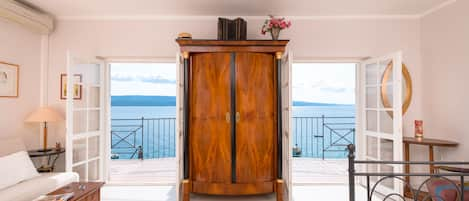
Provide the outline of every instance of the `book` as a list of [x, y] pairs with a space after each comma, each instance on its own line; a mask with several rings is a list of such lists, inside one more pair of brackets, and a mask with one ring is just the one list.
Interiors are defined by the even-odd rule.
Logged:
[[224, 18], [219, 18], [218, 21], [218, 40], [245, 40], [247, 39], [246, 34], [247, 36], [247, 24], [245, 20], [241, 18], [237, 18], [233, 20], [228, 19]]
[[54, 195], [47, 195], [41, 196], [38, 198], [33, 201], [67, 201], [71, 199], [74, 195], [74, 194], [72, 191], [71, 193], [67, 193]]

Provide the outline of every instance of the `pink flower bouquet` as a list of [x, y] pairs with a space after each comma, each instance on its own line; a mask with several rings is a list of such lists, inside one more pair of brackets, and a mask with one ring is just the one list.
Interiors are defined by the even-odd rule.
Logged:
[[291, 21], [288, 21], [284, 18], [277, 18], [272, 15], [269, 15], [269, 19], [266, 19], [263, 26], [261, 30], [261, 32], [264, 36], [267, 32], [270, 32], [271, 33], [274, 40], [277, 40], [280, 30], [282, 30], [290, 27], [291, 25]]

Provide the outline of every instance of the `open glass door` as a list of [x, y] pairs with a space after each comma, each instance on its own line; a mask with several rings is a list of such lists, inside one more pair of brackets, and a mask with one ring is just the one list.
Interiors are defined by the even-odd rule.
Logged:
[[67, 84], [65, 88], [66, 92], [72, 93], [66, 93], [67, 101], [66, 144], [67, 148], [66, 157], [66, 170], [78, 173], [80, 177], [80, 181], [103, 181], [104, 145], [105, 141], [104, 108], [104, 63], [98, 60], [82, 60], [72, 57], [68, 52], [67, 59]]
[[292, 144], [291, 139], [292, 131], [291, 133], [292, 117], [292, 82], [292, 53], [288, 51], [282, 58], [281, 80], [282, 100], [282, 136], [283, 147], [282, 151], [283, 163], [283, 171], [282, 175], [285, 185], [284, 200], [292, 201], [292, 161]]
[[[387, 56], [367, 60], [361, 63], [360, 74], [360, 90], [361, 102], [360, 111], [362, 119], [360, 124], [362, 133], [359, 154], [362, 159], [377, 161], [402, 161], [402, 101], [401, 97], [402, 89], [402, 53], [398, 52]], [[381, 178], [371, 177], [370, 182], [373, 187], [378, 181], [377, 192], [387, 195], [391, 193], [397, 193], [401, 194], [403, 183], [396, 179], [387, 179], [380, 181]], [[402, 172], [402, 165], [377, 165], [373, 164], [363, 168], [368, 172]], [[388, 90], [392, 97], [387, 98], [389, 104], [383, 104], [382, 90]]]
[[183, 200], [180, 196], [181, 190], [181, 183], [183, 180], [183, 168], [184, 170], [183, 163], [183, 133], [184, 123], [183, 118], [184, 112], [183, 114], [184, 86], [184, 68], [181, 54], [177, 53], [176, 56], [176, 72], [177, 80], [176, 85], [177, 83], [176, 104], [176, 119], [177, 125], [175, 139], [176, 137], [176, 157], [177, 165], [178, 171], [177, 169], [176, 192], [176, 201]]

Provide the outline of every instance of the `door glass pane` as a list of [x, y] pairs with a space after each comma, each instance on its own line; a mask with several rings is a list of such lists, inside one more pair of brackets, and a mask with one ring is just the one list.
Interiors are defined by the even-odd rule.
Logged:
[[88, 180], [93, 181], [99, 180], [100, 175], [99, 174], [99, 160], [94, 160], [90, 162], [89, 161], [88, 168]]
[[88, 98], [89, 104], [88, 102], [88, 107], [91, 108], [96, 108], [100, 107], [100, 87], [95, 87], [91, 86], [93, 87], [87, 87], [89, 93]]
[[99, 145], [100, 141], [99, 140], [99, 136], [93, 136], [95, 137], [90, 137], [88, 140], [88, 157], [91, 159], [99, 156]]
[[380, 146], [381, 150], [380, 155], [380, 160], [391, 161], [393, 160], [393, 141], [388, 139], [380, 139]]
[[368, 85], [374, 85], [378, 83], [377, 76], [378, 70], [376, 62], [371, 64], [366, 64], [365, 69], [365, 78], [366, 82], [364, 82]]
[[88, 111], [88, 117], [89, 127], [88, 131], [96, 131], [100, 130], [100, 110], [92, 110]]
[[78, 64], [75, 69], [78, 73], [83, 75], [82, 82], [87, 86], [92, 85], [96, 85], [100, 84], [100, 65], [98, 64]]
[[380, 111], [380, 132], [389, 134], [393, 134], [393, 120], [391, 117], [392, 114], [393, 116], [393, 112], [391, 111]]
[[376, 111], [368, 110], [366, 112], [366, 128], [368, 131], [372, 131], [376, 132], [378, 131], [377, 126], [377, 113]]
[[79, 86], [80, 88], [81, 89], [76, 88], [76, 89], [80, 90], [80, 89], [83, 91], [77, 93], [81, 93], [80, 97], [79, 98], [75, 98], [73, 101], [73, 106], [75, 109], [86, 108], [86, 101], [85, 101], [86, 99], [84, 98], [85, 94], [83, 90], [83, 87]]
[[86, 112], [84, 111], [74, 111], [73, 114], [74, 115], [73, 120], [73, 132], [74, 134], [78, 134], [81, 133], [86, 132]]
[[[394, 183], [396, 179], [390, 178], [385, 178], [380, 184], [388, 188], [394, 188]], [[393, 173], [393, 167], [390, 165], [386, 165], [382, 164], [381, 166], [380, 164], [380, 172], [383, 173]]]
[[393, 76], [392, 63], [392, 59], [386, 59], [388, 60], [383, 60], [379, 62], [380, 80], [381, 78], [380, 83], [392, 83], [393, 81]]
[[85, 181], [86, 179], [86, 166], [85, 164], [81, 164], [83, 165], [76, 166], [72, 168], [72, 171], [78, 174], [79, 174], [80, 180], [81, 181]]
[[381, 85], [380, 88], [380, 92], [379, 96], [380, 100], [379, 102], [380, 104], [380, 108], [392, 108], [393, 106], [393, 85], [388, 83], [389, 84]]
[[[380, 139], [380, 160], [383, 161], [392, 161], [393, 159], [393, 141], [388, 139]], [[392, 173], [393, 171], [393, 167], [390, 165], [381, 165], [380, 168], [381, 168], [380, 171], [384, 173]], [[395, 179], [385, 179], [387, 180], [383, 180], [383, 182], [381, 184], [389, 188], [393, 188], [393, 180]]]
[[377, 108], [377, 96], [378, 98], [377, 90], [378, 92], [377, 87], [372, 86], [374, 87], [366, 87], [366, 108]]
[[366, 155], [373, 158], [377, 159], [378, 157], [377, 152], [378, 154], [378, 141], [376, 137], [368, 136], [367, 135], [366, 140], [367, 146]]
[[[367, 172], [372, 173], [378, 173], [378, 169], [377, 166], [378, 168], [377, 164], [367, 164]], [[370, 179], [371, 182], [376, 182], [378, 181], [378, 177], [374, 176], [371, 176]]]
[[74, 140], [73, 143], [73, 163], [76, 163], [81, 162], [87, 159], [86, 152], [86, 139], [80, 139], [78, 140]]

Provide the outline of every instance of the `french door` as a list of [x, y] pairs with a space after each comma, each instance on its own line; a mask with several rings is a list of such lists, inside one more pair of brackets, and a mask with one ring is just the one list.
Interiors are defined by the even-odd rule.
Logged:
[[282, 176], [285, 185], [284, 189], [284, 200], [292, 201], [292, 158], [292, 134], [291, 130], [292, 120], [292, 107], [293, 103], [292, 96], [292, 53], [289, 51], [287, 51], [282, 58], [281, 73], [281, 78], [282, 102], [282, 137], [283, 149], [282, 147], [283, 169]]
[[[402, 161], [402, 66], [402, 53], [398, 52], [382, 57], [369, 59], [361, 63], [360, 71], [360, 90], [359, 90], [361, 101], [360, 111], [361, 119], [360, 124], [362, 132], [359, 154], [364, 160], [383, 161]], [[375, 177], [370, 177], [371, 187], [377, 183], [377, 191], [383, 194], [387, 195], [391, 193], [402, 193], [402, 184], [399, 180], [390, 178], [380, 181], [381, 178]], [[402, 172], [402, 165], [379, 165], [373, 164], [363, 168], [368, 172], [378, 172], [383, 173], [388, 172]], [[386, 90], [389, 93], [381, 93]]]
[[105, 135], [104, 100], [105, 96], [104, 81], [104, 62], [92, 59], [90, 60], [79, 59], [74, 57], [68, 53], [67, 58], [67, 83], [65, 89], [67, 99], [66, 144], [67, 149], [66, 156], [66, 171], [79, 173], [80, 181], [103, 181], [103, 174]]

